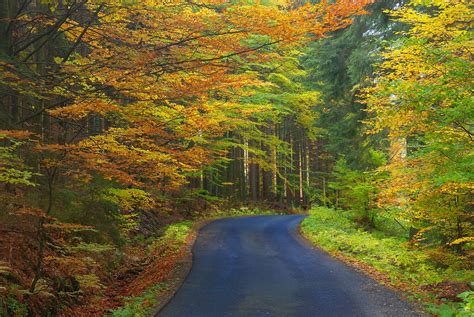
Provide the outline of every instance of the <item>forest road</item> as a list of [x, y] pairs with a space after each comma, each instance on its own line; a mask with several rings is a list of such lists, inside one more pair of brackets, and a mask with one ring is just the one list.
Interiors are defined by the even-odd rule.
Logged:
[[312, 248], [297, 234], [297, 226], [304, 216], [291, 215], [287, 216], [260, 216], [220, 219], [202, 227], [193, 249], [193, 265], [190, 273], [177, 293], [156, 317], [219, 317], [242, 316], [250, 317], [269, 316], [287, 317], [338, 316], [420, 316], [408, 303], [400, 299], [395, 293], [363, 274], [322, 252]]

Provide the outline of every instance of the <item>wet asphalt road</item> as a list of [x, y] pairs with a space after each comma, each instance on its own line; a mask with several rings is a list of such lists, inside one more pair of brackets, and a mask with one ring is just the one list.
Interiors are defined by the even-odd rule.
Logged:
[[201, 230], [193, 250], [193, 263], [192, 270], [175, 296], [157, 316], [162, 317], [184, 317], [271, 316], [285, 317], [340, 316], [419, 316], [392, 291], [380, 285], [370, 278], [324, 253], [313, 249], [303, 242], [296, 232], [297, 226], [304, 216], [257, 216], [250, 217], [221, 219], [208, 224]]

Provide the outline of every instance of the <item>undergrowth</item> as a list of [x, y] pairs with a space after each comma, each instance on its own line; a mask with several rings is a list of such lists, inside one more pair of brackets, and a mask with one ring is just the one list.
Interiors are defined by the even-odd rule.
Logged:
[[466, 292], [460, 295], [462, 302], [458, 303], [446, 301], [442, 304], [434, 301], [434, 295], [427, 294], [421, 291], [423, 286], [436, 284], [445, 281], [469, 282], [474, 280], [474, 271], [467, 269], [461, 269], [457, 266], [441, 267], [432, 259], [429, 252], [423, 249], [417, 249], [408, 247], [406, 238], [401, 236], [392, 236], [380, 231], [374, 230], [370, 232], [358, 227], [351, 217], [351, 213], [322, 207], [318, 207], [310, 210], [310, 216], [305, 219], [301, 225], [302, 234], [316, 245], [333, 254], [342, 254], [373, 267], [390, 279], [390, 284], [400, 287], [426, 302], [427, 308], [431, 312], [441, 316], [471, 316], [474, 312], [472, 292]]
[[150, 310], [159, 303], [158, 298], [159, 294], [166, 288], [166, 284], [157, 284], [144, 292], [141, 296], [137, 297], [127, 297], [126, 302], [124, 306], [113, 311], [110, 317], [141, 317], [146, 316], [150, 314]]
[[268, 209], [263, 209], [256, 207], [249, 207], [244, 206], [236, 208], [232, 208], [225, 210], [216, 210], [211, 213], [208, 215], [206, 215], [206, 218], [213, 218], [234, 217], [242, 216], [265, 215], [275, 215], [279, 213], [275, 211]]
[[[187, 242], [189, 236], [192, 232], [194, 223], [191, 221], [182, 221], [168, 226], [164, 229], [162, 235], [150, 242], [149, 243], [148, 252], [153, 255], [155, 255], [164, 261], [167, 259], [175, 258], [181, 249]], [[140, 317], [150, 315], [153, 309], [160, 304], [160, 299], [163, 293], [167, 291], [170, 287], [167, 280], [165, 280], [160, 283], [155, 284], [145, 289], [140, 296], [132, 297], [126, 297], [124, 306], [116, 309], [111, 312], [110, 316], [115, 317]]]

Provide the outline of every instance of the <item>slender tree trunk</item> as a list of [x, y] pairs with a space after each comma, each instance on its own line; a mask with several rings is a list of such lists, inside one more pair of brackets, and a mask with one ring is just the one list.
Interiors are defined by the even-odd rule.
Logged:
[[295, 164], [294, 147], [294, 143], [293, 136], [290, 130], [288, 139], [289, 141], [290, 152], [289, 157], [290, 161], [289, 163], [289, 167], [286, 174], [286, 183], [285, 181], [286, 187], [286, 198], [288, 206], [292, 206], [293, 208], [294, 202], [294, 192], [292, 187], [294, 184], [294, 176]]
[[[8, 59], [13, 58], [12, 53], [12, 34], [13, 28], [11, 27], [13, 23], [12, 19], [13, 19], [15, 12], [17, 0], [0, 0], [0, 59]], [[18, 99], [16, 96], [5, 96], [2, 101], [2, 103], [4, 106], [4, 114], [5, 112], [7, 126], [11, 126], [15, 124], [18, 120], [18, 107], [17, 103]]]
[[[262, 199], [265, 200], [270, 201], [274, 199], [273, 194], [273, 174], [272, 170], [267, 167], [267, 169], [262, 171]], [[274, 167], [273, 158], [273, 152], [270, 146], [262, 143], [262, 148], [266, 154], [268, 162]], [[273, 132], [270, 126], [265, 129], [265, 134], [269, 136], [272, 135]]]
[[322, 193], [323, 203], [326, 208], [327, 207], [326, 184], [326, 178], [324, 175], [322, 178], [322, 187], [323, 195]]
[[[250, 153], [249, 158], [250, 162], [249, 163], [249, 178], [250, 194], [251, 200], [255, 202], [258, 201], [259, 197], [259, 168], [258, 164], [254, 161], [255, 157], [255, 155]], [[253, 146], [255, 145], [252, 141], [249, 146]]]
[[12, 35], [12, 30], [11, 25], [13, 16], [14, 4], [19, 0], [0, 0], [0, 57], [2, 58], [11, 55]]
[[[45, 253], [45, 247], [47, 236], [44, 226], [45, 222], [45, 217], [41, 216], [38, 220], [37, 230], [38, 246], [37, 259], [35, 265], [34, 272], [34, 276], [30, 288], [30, 292], [34, 292], [37, 284], [42, 275], [43, 266]], [[52, 210], [54, 197], [53, 194], [54, 188], [54, 184], [56, 177], [57, 172], [57, 168], [53, 168], [52, 170], [48, 170], [47, 176], [48, 176], [47, 182], [48, 186], [47, 204], [45, 212], [46, 216], [49, 216]]]
[[241, 187], [242, 201], [247, 201], [249, 196], [248, 191], [249, 184], [248, 179], [248, 172], [249, 168], [248, 159], [248, 151], [244, 148], [249, 145], [248, 144], [246, 140], [242, 137], [242, 143], [245, 147], [241, 149], [241, 172], [240, 181]]

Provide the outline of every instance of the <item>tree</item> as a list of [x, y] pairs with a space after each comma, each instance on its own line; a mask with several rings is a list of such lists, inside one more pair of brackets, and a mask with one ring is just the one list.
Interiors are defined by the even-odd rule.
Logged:
[[384, 61], [379, 65], [377, 79], [373, 87], [365, 89], [364, 94], [369, 113], [373, 115], [371, 122], [372, 133], [387, 131], [391, 140], [407, 140], [409, 155], [396, 157], [385, 167], [392, 175], [385, 187], [382, 203], [386, 205], [398, 206], [400, 215], [419, 229], [418, 239], [440, 240], [446, 246], [451, 246], [462, 252], [463, 247], [472, 240], [472, 205], [470, 201], [473, 187], [472, 132], [473, 104], [472, 93], [472, 61], [470, 49], [472, 45], [472, 30], [469, 23], [472, 19], [472, 11], [469, 5], [461, 0], [446, 1], [413, 1], [408, 5], [392, 12], [393, 16], [410, 27], [399, 40], [393, 42], [383, 55]]
[[[381, 60], [378, 54], [382, 49], [384, 42], [397, 36], [397, 31], [401, 28], [399, 23], [390, 19], [387, 11], [400, 5], [404, 2], [397, 0], [385, 0], [376, 2], [367, 7], [369, 14], [355, 17], [354, 22], [349, 27], [333, 32], [329, 36], [311, 44], [307, 53], [302, 59], [308, 74], [308, 85], [321, 92], [321, 99], [315, 110], [319, 112], [319, 118], [317, 125], [320, 130], [319, 138], [322, 144], [319, 152], [326, 152], [326, 159], [331, 166], [340, 156], [344, 156], [350, 166], [362, 170], [376, 167], [371, 164], [370, 151], [374, 148], [380, 148], [379, 140], [367, 137], [364, 133], [364, 126], [362, 122], [366, 117], [363, 104], [357, 98], [358, 91], [370, 82], [369, 78], [373, 77], [374, 64]], [[329, 170], [321, 172], [332, 172], [330, 167]]]

